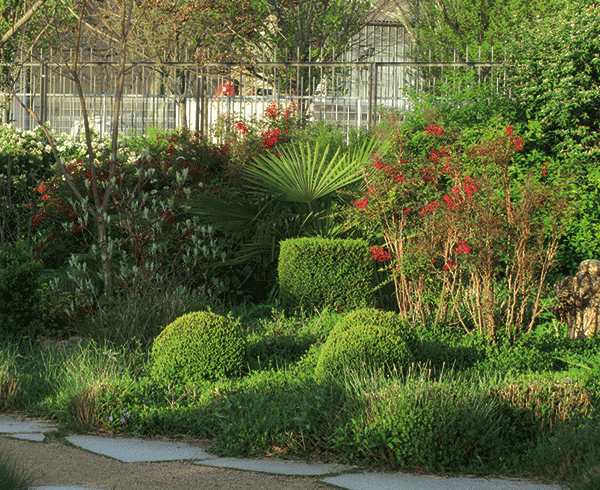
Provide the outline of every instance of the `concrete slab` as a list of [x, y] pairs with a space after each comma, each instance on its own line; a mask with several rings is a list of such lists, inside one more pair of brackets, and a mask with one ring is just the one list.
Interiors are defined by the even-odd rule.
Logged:
[[11, 437], [19, 439], [28, 440], [38, 442], [43, 442], [45, 439], [45, 435], [42, 433], [21, 433], [17, 434], [12, 434]]
[[51, 424], [32, 421], [28, 420], [24, 422], [13, 417], [5, 416], [0, 416], [0, 433], [21, 433], [44, 432], [52, 430], [55, 430], [59, 427]]
[[350, 490], [560, 490], [561, 486], [497, 479], [473, 478], [450, 478], [430, 476], [423, 476], [399, 473], [394, 474], [372, 473], [362, 473], [358, 474], [348, 474], [320, 479], [325, 483], [332, 484]]
[[200, 448], [185, 443], [154, 441], [145, 441], [136, 439], [116, 438], [110, 438], [95, 436], [68, 436], [66, 440], [77, 446], [95, 453], [101, 454], [125, 462], [140, 462], [203, 459], [213, 458], [214, 456]]
[[341, 472], [350, 468], [339, 465], [329, 464], [309, 464], [302, 462], [296, 462], [276, 460], [254, 460], [231, 458], [216, 458], [208, 460], [194, 462], [197, 464], [208, 466], [214, 466], [235, 469], [277, 474], [307, 476], [323, 475]]

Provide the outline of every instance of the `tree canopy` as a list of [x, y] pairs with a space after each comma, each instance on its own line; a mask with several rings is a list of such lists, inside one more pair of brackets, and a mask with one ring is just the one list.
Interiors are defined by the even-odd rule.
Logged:
[[456, 48], [459, 59], [466, 59], [467, 50], [471, 53], [468, 58], [472, 61], [481, 46], [484, 57], [488, 55], [493, 46], [496, 52], [503, 52], [505, 45], [512, 41], [515, 32], [524, 24], [529, 23], [538, 18], [548, 16], [560, 10], [561, 0], [393, 0], [399, 13], [404, 20], [413, 40], [422, 52], [432, 52], [432, 57], [441, 59], [443, 49], [447, 54]]

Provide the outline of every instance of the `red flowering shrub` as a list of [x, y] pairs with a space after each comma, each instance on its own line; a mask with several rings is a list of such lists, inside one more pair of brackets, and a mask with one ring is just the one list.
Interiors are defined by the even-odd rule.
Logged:
[[270, 152], [277, 153], [277, 149], [280, 145], [290, 142], [298, 129], [302, 127], [304, 123], [302, 118], [298, 113], [296, 105], [293, 101], [286, 105], [279, 104], [275, 100], [271, 100], [266, 107], [261, 117], [247, 120], [233, 119], [223, 115], [218, 121], [215, 130], [217, 137], [224, 141], [227, 147], [229, 160], [228, 165], [228, 170], [231, 176], [239, 176], [243, 168], [255, 157], [263, 152]]
[[[511, 125], [496, 132], [496, 137], [485, 137], [468, 146], [458, 137], [453, 138], [440, 125], [430, 124], [422, 130], [428, 138], [399, 131], [393, 155], [383, 161], [376, 159], [365, 175], [366, 188], [360, 199], [353, 201], [353, 220], [371, 236], [383, 235], [384, 243], [371, 246], [372, 258], [382, 263], [393, 279], [398, 307], [403, 317], [424, 322], [457, 322], [467, 329], [494, 336], [500, 327], [506, 327], [510, 337], [531, 329], [541, 310], [539, 293], [545, 288], [548, 271], [553, 264], [568, 207], [555, 189], [540, 181], [539, 172], [531, 172], [522, 180], [511, 179], [511, 158], [523, 148], [523, 140], [514, 134]], [[415, 140], [427, 146], [411, 146]]]

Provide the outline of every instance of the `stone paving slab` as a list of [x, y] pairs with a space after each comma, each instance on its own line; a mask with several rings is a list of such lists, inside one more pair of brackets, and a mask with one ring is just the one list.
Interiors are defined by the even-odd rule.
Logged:
[[28, 440], [38, 442], [43, 442], [45, 439], [45, 435], [42, 433], [19, 433], [15, 434], [11, 434], [11, 437], [19, 439]]
[[559, 485], [550, 485], [498, 479], [470, 478], [451, 478], [405, 474], [401, 473], [392, 474], [372, 473], [362, 473], [358, 474], [348, 474], [320, 479], [321, 481], [350, 490], [561, 490]]
[[[313, 464], [276, 460], [254, 460], [231, 458], [218, 458], [200, 448], [181, 442], [146, 441], [137, 439], [111, 438], [84, 435], [66, 437], [67, 441], [81, 448], [125, 462], [142, 462], [184, 460], [195, 460], [196, 464], [234, 469], [286, 475], [311, 476], [319, 476], [349, 471], [352, 467], [330, 464]], [[469, 478], [449, 478], [398, 473], [349, 473], [321, 478], [322, 482], [349, 490], [560, 490], [561, 486], [499, 479]], [[7, 416], [0, 416], [0, 433], [10, 434], [10, 436], [35, 441], [43, 441], [45, 431], [57, 429], [55, 425], [32, 421], [23, 421]], [[39, 486], [31, 490], [101, 490], [70, 486]]]
[[110, 438], [95, 436], [68, 436], [66, 440], [77, 446], [95, 453], [101, 454], [125, 462], [144, 462], [161, 461], [207, 459], [216, 457], [202, 449], [185, 443], [154, 441], [145, 441], [137, 439], [117, 438]]
[[318, 463], [314, 464], [310, 464], [302, 462], [297, 462], [274, 460], [254, 460], [231, 458], [217, 458], [203, 461], [194, 462], [201, 465], [222, 467], [232, 469], [245, 470], [286, 475], [313, 476], [337, 473], [351, 468], [340, 465]]
[[13, 417], [5, 416], [0, 416], [0, 433], [33, 433], [37, 432], [40, 433], [58, 429], [58, 426], [50, 424], [32, 421], [24, 421], [18, 420]]

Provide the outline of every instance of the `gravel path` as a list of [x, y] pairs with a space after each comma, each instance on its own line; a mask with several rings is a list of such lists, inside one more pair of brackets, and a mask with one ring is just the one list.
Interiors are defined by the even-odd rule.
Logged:
[[306, 490], [331, 489], [331, 486], [319, 482], [316, 477], [283, 476], [202, 466], [186, 461], [147, 463], [125, 463], [92, 453], [67, 444], [48, 434], [45, 442], [34, 442], [16, 439], [4, 434], [0, 434], [0, 448], [13, 459], [23, 465], [36, 478], [34, 486], [48, 486], [67, 485], [109, 490], [204, 490], [233, 489], [256, 490]]

